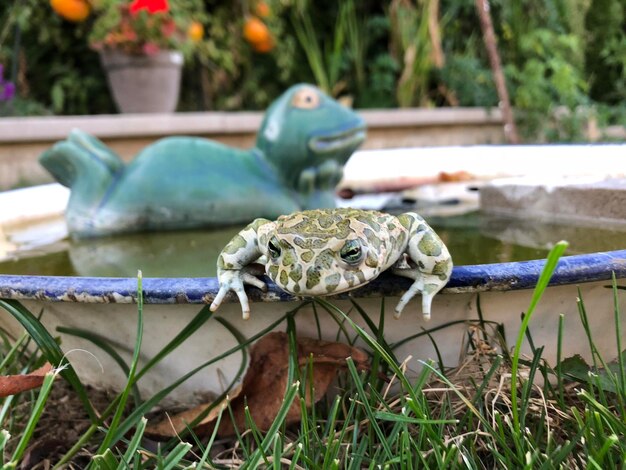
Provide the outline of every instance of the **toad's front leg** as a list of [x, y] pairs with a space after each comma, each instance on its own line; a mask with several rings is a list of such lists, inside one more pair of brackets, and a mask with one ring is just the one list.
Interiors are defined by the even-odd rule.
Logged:
[[257, 233], [259, 227], [272, 222], [265, 219], [256, 219], [239, 233], [227, 244], [218, 257], [217, 266], [217, 273], [219, 285], [219, 290], [210, 307], [210, 311], [216, 311], [229, 291], [234, 291], [240, 301], [243, 319], [247, 320], [250, 314], [250, 310], [248, 298], [244, 288], [244, 284], [249, 284], [266, 291], [265, 283], [253, 275], [246, 271], [247, 267], [254, 262], [263, 254], [259, 247], [259, 241]]
[[395, 315], [397, 319], [406, 305], [412, 297], [421, 291], [422, 297], [422, 311], [425, 319], [430, 319], [431, 306], [434, 296], [447, 284], [452, 272], [453, 265], [451, 257], [444, 243], [430, 226], [426, 223], [422, 217], [415, 213], [406, 213], [398, 217], [403, 226], [408, 229], [408, 240], [406, 251], [412, 263], [410, 267], [405, 268], [393, 269], [393, 273], [415, 280], [410, 288], [405, 292], [397, 306]]

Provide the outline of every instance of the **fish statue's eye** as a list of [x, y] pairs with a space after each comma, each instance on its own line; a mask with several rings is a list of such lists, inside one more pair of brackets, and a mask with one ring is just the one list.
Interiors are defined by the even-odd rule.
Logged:
[[358, 240], [348, 240], [340, 250], [340, 256], [342, 260], [348, 264], [353, 266], [359, 264], [363, 258], [364, 252], [361, 245]]
[[280, 256], [281, 252], [281, 249], [278, 241], [276, 237], [274, 236], [269, 240], [268, 245], [268, 251], [272, 259], [276, 259]]
[[292, 99], [291, 103], [294, 107], [302, 109], [312, 109], [317, 108], [320, 104], [320, 96], [318, 92], [314, 89], [309, 87], [305, 87], [297, 91], [294, 95]]

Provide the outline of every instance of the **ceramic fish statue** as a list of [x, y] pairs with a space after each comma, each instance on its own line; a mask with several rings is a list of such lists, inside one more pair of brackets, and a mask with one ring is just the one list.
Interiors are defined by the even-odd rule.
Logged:
[[207, 139], [191, 137], [171, 137], [162, 139], [145, 148], [128, 164], [96, 138], [78, 130], [73, 130], [66, 140], [59, 142], [40, 156], [40, 163], [62, 184], [72, 189], [66, 213], [67, 228], [74, 237], [92, 237], [149, 230], [165, 230], [222, 226], [248, 222], [258, 217], [273, 218], [299, 210], [335, 207], [335, 188], [341, 178], [345, 162], [364, 140], [366, 135], [364, 120], [351, 110], [341, 105], [311, 85], [302, 84], [291, 87], [268, 108], [253, 148], [248, 150], [237, 149]]

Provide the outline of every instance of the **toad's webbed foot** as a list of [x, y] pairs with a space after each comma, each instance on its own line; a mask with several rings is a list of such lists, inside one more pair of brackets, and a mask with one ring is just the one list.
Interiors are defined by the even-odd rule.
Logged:
[[231, 290], [235, 292], [240, 302], [242, 309], [242, 316], [245, 321], [250, 317], [250, 310], [249, 301], [243, 285], [247, 284], [252, 285], [266, 292], [267, 288], [265, 283], [253, 275], [243, 270], [221, 270], [218, 274], [218, 278], [220, 286], [219, 290], [209, 309], [214, 312], [218, 309], [226, 295]]

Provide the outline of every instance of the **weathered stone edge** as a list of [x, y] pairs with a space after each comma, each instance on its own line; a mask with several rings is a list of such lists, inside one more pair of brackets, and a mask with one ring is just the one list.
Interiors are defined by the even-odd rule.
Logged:
[[[101, 115], [6, 118], [0, 119], [0, 143], [23, 142], [34, 142], [64, 139], [73, 128], [79, 128], [100, 138], [119, 138], [133, 136], [139, 137], [175, 135], [214, 134], [235, 134], [256, 133], [261, 123], [264, 113], [260, 112], [202, 112], [198, 113]], [[369, 128], [410, 127], [427, 127], [436, 125], [493, 124], [503, 123], [499, 109], [467, 108], [435, 109], [359, 110]]]

